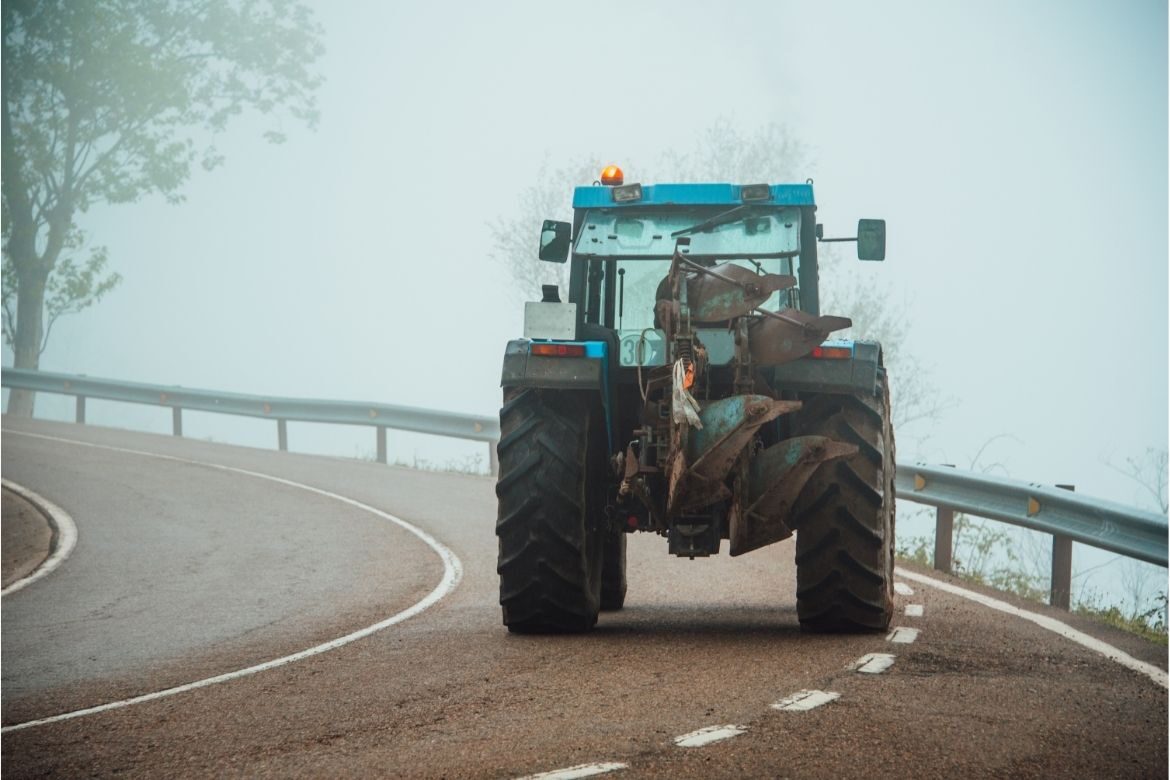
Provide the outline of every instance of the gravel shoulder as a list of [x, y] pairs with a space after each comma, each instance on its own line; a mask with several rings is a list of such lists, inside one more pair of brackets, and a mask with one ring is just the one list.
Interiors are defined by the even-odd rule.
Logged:
[[47, 558], [51, 552], [54, 532], [47, 518], [30, 502], [9, 489], [3, 489], [0, 510], [0, 545], [2, 549], [0, 556], [0, 575], [2, 586], [6, 587], [34, 572]]

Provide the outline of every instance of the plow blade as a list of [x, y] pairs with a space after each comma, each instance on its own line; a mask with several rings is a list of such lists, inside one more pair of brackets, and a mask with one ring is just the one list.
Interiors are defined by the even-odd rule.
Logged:
[[673, 515], [680, 511], [706, 506], [731, 495], [724, 483], [734, 463], [761, 426], [782, 414], [801, 408], [801, 402], [777, 400], [761, 395], [739, 395], [703, 404], [699, 415], [703, 428], [689, 430], [685, 447], [685, 469], [669, 469], [668, 513]]
[[852, 323], [849, 318], [832, 316], [816, 316], [793, 309], [786, 309], [781, 312], [771, 313], [750, 326], [750, 352], [752, 360], [758, 365], [779, 365], [804, 356], [821, 343], [834, 331], [850, 327]]
[[765, 302], [776, 291], [788, 289], [795, 286], [796, 278], [790, 275], [770, 274], [760, 275], [749, 269], [732, 264], [723, 264], [688, 282], [687, 291], [687, 303], [693, 320], [699, 322], [718, 322], [747, 314]]
[[[794, 503], [810, 477], [821, 464], [858, 453], [857, 446], [836, 441], [820, 436], [805, 436], [786, 440], [769, 447], [754, 458], [749, 467], [746, 495], [740, 495], [730, 518], [729, 532], [730, 554], [734, 556], [751, 551], [788, 537], [793, 532], [786, 522]], [[737, 493], [744, 487], [737, 485]]]

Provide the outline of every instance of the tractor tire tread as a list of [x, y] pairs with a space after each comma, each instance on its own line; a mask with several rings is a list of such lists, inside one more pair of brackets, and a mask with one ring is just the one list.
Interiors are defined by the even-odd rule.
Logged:
[[882, 374], [877, 394], [819, 394], [807, 399], [797, 421], [798, 435], [822, 435], [859, 446], [857, 454], [823, 466], [808, 481], [795, 507], [797, 583], [797, 613], [803, 629], [818, 632], [886, 631], [893, 613], [894, 441], [889, 415], [888, 391]]
[[579, 632], [594, 626], [600, 606], [600, 544], [590, 539], [600, 534], [586, 519], [586, 480], [590, 407], [580, 398], [568, 393], [530, 388], [508, 388], [501, 411], [501, 436], [499, 449], [499, 478], [495, 489], [500, 503], [496, 528], [499, 545], [500, 600], [505, 625], [515, 633]]

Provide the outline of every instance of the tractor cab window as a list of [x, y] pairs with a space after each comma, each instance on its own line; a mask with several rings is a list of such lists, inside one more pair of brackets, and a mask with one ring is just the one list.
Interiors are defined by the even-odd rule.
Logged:
[[[686, 235], [691, 242], [681, 250], [696, 262], [707, 265], [730, 262], [758, 273], [797, 274], [800, 248], [800, 209], [771, 206], [722, 206], [600, 209], [587, 211], [578, 234], [574, 255], [586, 262], [586, 321], [600, 323], [617, 331], [621, 366], [660, 365], [664, 362], [663, 334], [655, 320], [654, 307], [669, 270], [678, 237]], [[700, 330], [715, 364], [730, 361], [734, 347], [726, 327]], [[797, 289], [776, 292], [761, 307], [774, 311], [799, 305]]]
[[[654, 307], [666, 282], [671, 264], [669, 260], [633, 259], [618, 259], [614, 261], [595, 260], [591, 263], [608, 265], [615, 277], [614, 285], [605, 288], [615, 299], [612, 319], [604, 324], [617, 331], [620, 352], [619, 361], [622, 366], [659, 365], [664, 363], [663, 334], [655, 317]], [[734, 347], [731, 334], [726, 327], [699, 329], [700, 335], [710, 350], [712, 363], [721, 364], [731, 360]], [[744, 259], [727, 261], [758, 273], [795, 274], [795, 258], [767, 258], [760, 260]], [[772, 311], [796, 306], [798, 291], [794, 288], [776, 292], [760, 307]]]

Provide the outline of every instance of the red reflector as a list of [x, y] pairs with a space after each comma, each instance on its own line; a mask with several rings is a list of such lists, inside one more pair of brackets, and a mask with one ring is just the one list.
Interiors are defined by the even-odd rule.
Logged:
[[824, 359], [848, 359], [852, 358], [852, 350], [847, 347], [830, 347], [818, 346], [813, 349], [809, 356], [813, 358]]
[[584, 345], [545, 343], [536, 343], [531, 345], [530, 354], [534, 355], [556, 357], [582, 357], [586, 354]]
[[637, 528], [638, 524], [638, 520], [637, 516], [633, 515], [629, 515], [628, 520], [627, 518], [627, 523], [630, 528]]

